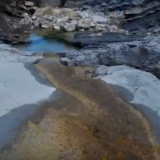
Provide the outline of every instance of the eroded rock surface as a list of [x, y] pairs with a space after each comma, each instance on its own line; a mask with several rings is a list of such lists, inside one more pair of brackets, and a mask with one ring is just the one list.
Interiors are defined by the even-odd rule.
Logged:
[[160, 111], [159, 113], [160, 108], [158, 104], [160, 103], [159, 100], [160, 84], [160, 80], [150, 73], [139, 70], [131, 67], [125, 66], [114, 66], [112, 67], [103, 67], [103, 70], [105, 70], [105, 72], [100, 72], [102, 67], [101, 67], [97, 70], [97, 74], [100, 75], [104, 74], [103, 76], [99, 76], [99, 78], [112, 85], [115, 90], [117, 90], [118, 94], [126, 100], [131, 103], [136, 105], [150, 120], [156, 131], [157, 136], [160, 142], [160, 127], [159, 123], [160, 117]]
[[1, 102], [0, 109], [0, 129], [1, 127], [0, 134], [0, 150], [9, 142], [14, 140], [20, 129], [26, 120], [30, 117], [41, 107], [40, 103], [45, 100], [48, 100], [55, 90], [55, 88], [50, 85], [44, 78], [40, 76], [33, 66], [32, 63], [42, 58], [43, 57], [29, 56], [23, 56], [23, 52], [8, 46], [4, 44], [0, 44], [0, 98]]
[[[62, 98], [54, 102], [44, 103], [43, 105], [49, 108], [44, 118], [38, 123], [28, 122], [28, 129], [23, 133], [21, 138], [15, 143], [13, 147], [1, 154], [1, 159], [8, 160], [11, 158], [15, 160], [19, 157], [23, 157], [24, 160], [33, 159], [37, 159], [41, 160], [44, 159], [49, 160], [50, 158], [71, 160], [78, 159], [78, 160], [87, 159], [87, 160], [108, 159], [112, 160], [117, 159], [122, 160], [126, 159], [130, 160], [138, 159], [143, 160], [158, 159], [157, 145], [154, 140], [154, 136], [151, 131], [147, 121], [140, 113], [127, 103], [117, 97], [114, 91], [110, 87], [99, 80], [88, 79], [84, 79], [83, 74], [90, 68], [80, 67], [75, 68], [71, 67], [66, 67], [56, 64], [48, 64], [41, 62], [35, 66], [46, 75], [46, 77], [58, 88], [66, 92], [65, 94], [62, 94]], [[155, 151], [151, 148], [155, 146]], [[122, 147], [117, 147], [117, 145]]]

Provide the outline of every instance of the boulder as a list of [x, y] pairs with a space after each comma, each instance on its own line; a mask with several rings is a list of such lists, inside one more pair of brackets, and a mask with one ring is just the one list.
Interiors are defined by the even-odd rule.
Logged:
[[61, 9], [56, 8], [52, 9], [52, 15], [56, 16], [56, 17], [61, 15], [62, 13], [62, 9]]
[[42, 8], [37, 8], [33, 16], [38, 16], [51, 15], [53, 14], [53, 10], [52, 7], [46, 7]]
[[49, 28], [49, 26], [44, 24], [40, 26], [45, 29]]
[[72, 61], [68, 58], [65, 57], [60, 59], [61, 64], [68, 66], [72, 66]]
[[37, 17], [36, 16], [32, 16], [32, 20], [36, 20]]
[[63, 30], [66, 31], [70, 32], [75, 31], [76, 27], [75, 28], [75, 24], [67, 23], [63, 26]]
[[137, 106], [138, 110], [139, 108], [151, 122], [156, 132], [159, 141], [160, 139], [160, 122], [159, 124], [160, 117], [160, 105], [159, 107], [160, 101], [159, 97], [160, 93], [160, 80], [153, 75], [153, 74], [146, 72], [130, 67], [122, 65], [123, 66], [118, 66], [110, 67], [106, 68], [107, 73], [108, 74], [104, 76], [100, 76], [98, 77], [107, 83], [108, 83], [115, 89], [122, 98], [131, 103]]
[[30, 15], [28, 13], [24, 13], [23, 16], [25, 18], [26, 18]]
[[58, 30], [62, 29], [57, 25], [53, 24], [53, 29]]
[[63, 9], [49, 7], [45, 7], [43, 8], [39, 8], [35, 11], [34, 16], [39, 16], [52, 15], [56, 17], [61, 16], [69, 17], [70, 19], [74, 19], [72, 18], [76, 17], [76, 13], [71, 9], [65, 8], [61, 8]]
[[34, 2], [29, 1], [25, 1], [25, 6], [29, 7], [33, 7], [34, 6]]
[[101, 16], [95, 15], [93, 17], [93, 22], [96, 23], [105, 23], [109, 20], [108, 19]]
[[76, 17], [76, 13], [71, 9], [67, 8], [63, 8], [65, 9], [62, 9], [62, 14], [60, 15], [67, 16], [71, 19], [74, 19]]

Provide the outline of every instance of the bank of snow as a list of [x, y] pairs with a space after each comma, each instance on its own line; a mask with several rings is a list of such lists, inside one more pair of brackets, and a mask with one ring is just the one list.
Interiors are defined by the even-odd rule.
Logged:
[[[118, 66], [108, 67], [102, 66], [97, 69], [97, 74], [101, 75], [102, 76], [97, 77], [110, 84], [111, 84], [116, 91], [117, 91], [120, 96], [129, 102], [135, 105], [150, 119], [156, 130], [157, 135], [159, 140], [160, 140], [160, 93], [160, 80], [150, 73], [146, 72], [126, 66], [121, 65], [123, 66]], [[102, 75], [104, 74], [106, 74], [107, 75]]]

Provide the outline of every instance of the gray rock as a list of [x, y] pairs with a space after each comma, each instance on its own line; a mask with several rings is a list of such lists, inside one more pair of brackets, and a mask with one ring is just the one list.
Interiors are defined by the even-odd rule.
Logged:
[[53, 20], [53, 16], [51, 15], [45, 15], [44, 18], [48, 21], [52, 21]]
[[37, 17], [36, 16], [32, 16], [32, 18], [34, 21]]
[[63, 65], [70, 66], [74, 65], [73, 64], [72, 60], [69, 60], [71, 59], [64, 57], [66, 58], [61, 58], [60, 61]]
[[75, 28], [75, 24], [68, 23], [63, 26], [63, 30], [66, 31], [70, 32], [75, 31], [76, 27]]
[[34, 2], [29, 1], [25, 1], [25, 6], [32, 7], [34, 6]]
[[158, 137], [158, 140], [160, 140], [160, 122], [159, 124], [160, 118], [160, 105], [159, 107], [160, 101], [159, 97], [160, 93], [160, 80], [150, 73], [146, 72], [126, 66], [116, 66], [114, 67], [108, 67], [108, 72], [110, 72], [111, 73], [107, 75], [98, 77], [100, 78], [107, 83], [108, 83], [116, 90], [119, 95], [127, 101], [137, 106], [138, 110], [139, 108], [151, 122], [154, 127], [155, 130]]
[[69, 17], [67, 16], [63, 17], [60, 19], [62, 22], [67, 22], [69, 19]]
[[25, 18], [29, 16], [29, 14], [28, 13], [24, 13], [23, 16]]
[[146, 61], [148, 56], [148, 50], [142, 47], [138, 47], [130, 48], [130, 47], [126, 45], [123, 45], [120, 43], [117, 44], [112, 44], [108, 45], [108, 46], [105, 52], [102, 52], [99, 57], [100, 59], [100, 63], [104, 65], [109, 65], [109, 66], [113, 65], [117, 65], [126, 64], [131, 66], [140, 67], [141, 67], [141, 64]]
[[78, 21], [77, 20], [73, 20], [72, 19], [71, 24], [77, 25]]
[[69, 52], [66, 54], [66, 58], [67, 57], [73, 61], [73, 65], [80, 66], [88, 65], [89, 66], [100, 64], [99, 61], [98, 57], [99, 53], [98, 51], [93, 52], [92, 50], [82, 50], [84, 51], [79, 52], [81, 51], [75, 51]]
[[57, 25], [54, 24], [53, 27], [55, 30], [60, 30], [61, 28]]
[[93, 22], [96, 23], [105, 23], [109, 20], [108, 19], [101, 16], [95, 15], [93, 17]]
[[108, 70], [108, 67], [103, 65], [101, 65], [97, 67], [96, 72], [96, 76], [108, 75], [107, 74]]
[[41, 25], [41, 27], [45, 29], [49, 28], [49, 26], [45, 24]]
[[45, 7], [43, 8], [37, 8], [34, 14], [34, 16], [40, 16], [49, 15], [53, 15], [53, 11], [52, 7]]
[[34, 22], [34, 26], [37, 27], [39, 27], [40, 24], [38, 20], [35, 20]]
[[78, 22], [77, 27], [77, 29], [84, 29], [85, 27], [85, 23], [81, 22]]

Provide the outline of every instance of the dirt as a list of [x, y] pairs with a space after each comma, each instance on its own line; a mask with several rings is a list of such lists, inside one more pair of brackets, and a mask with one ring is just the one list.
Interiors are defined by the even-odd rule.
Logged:
[[29, 121], [28, 126], [21, 135], [18, 141], [9, 149], [4, 151], [1, 155], [1, 160], [52, 160], [111, 160], [159, 160], [159, 148], [154, 135], [151, 131], [151, 127], [146, 118], [137, 110], [134, 107], [120, 99], [112, 89], [105, 83], [99, 80], [95, 80], [91, 78], [95, 68], [83, 67], [69, 67], [63, 66], [57, 63], [48, 64], [43, 61], [35, 65], [58, 89], [62, 90], [61, 98], [52, 102], [45, 102], [42, 106], [47, 108], [44, 118], [40, 122], [36, 123]]

